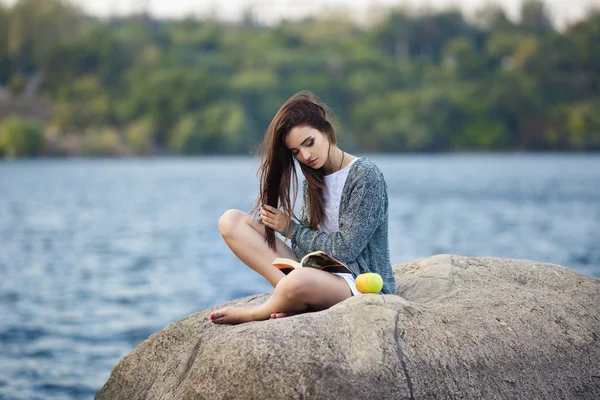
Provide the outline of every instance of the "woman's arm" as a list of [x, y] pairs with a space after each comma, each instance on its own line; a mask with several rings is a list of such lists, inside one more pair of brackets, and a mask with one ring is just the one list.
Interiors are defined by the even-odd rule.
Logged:
[[350, 197], [348, 206], [344, 209], [344, 213], [339, 216], [339, 232], [326, 233], [312, 230], [308, 227], [293, 221], [291, 227], [291, 233], [290, 238], [293, 245], [305, 252], [320, 250], [325, 252], [343, 262], [353, 262], [367, 245], [375, 230], [379, 227], [381, 218], [384, 213], [387, 189], [383, 176], [377, 169], [366, 170], [347, 195]]

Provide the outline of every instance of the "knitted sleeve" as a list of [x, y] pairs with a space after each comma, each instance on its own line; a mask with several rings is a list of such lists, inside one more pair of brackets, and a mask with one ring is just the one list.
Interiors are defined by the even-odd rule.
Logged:
[[355, 261], [359, 254], [364, 250], [373, 234], [379, 226], [384, 214], [386, 190], [385, 182], [381, 173], [376, 169], [371, 168], [362, 170], [359, 175], [350, 182], [347, 188], [349, 200], [347, 206], [340, 210], [339, 223], [339, 232], [326, 233], [312, 230], [308, 227], [293, 221], [291, 227], [291, 233], [290, 237], [292, 244], [305, 253], [318, 250], [324, 251], [342, 262], [346, 263]]

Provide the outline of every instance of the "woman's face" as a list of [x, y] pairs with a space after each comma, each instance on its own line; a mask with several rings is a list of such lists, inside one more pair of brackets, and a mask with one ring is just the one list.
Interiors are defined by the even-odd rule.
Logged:
[[294, 156], [299, 162], [308, 166], [314, 169], [319, 169], [328, 161], [329, 143], [327, 136], [318, 130], [308, 126], [298, 126], [291, 129], [285, 140], [286, 147], [291, 151]]

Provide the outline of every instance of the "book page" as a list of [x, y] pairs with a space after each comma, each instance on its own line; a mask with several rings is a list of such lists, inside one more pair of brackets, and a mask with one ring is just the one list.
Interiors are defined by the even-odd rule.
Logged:
[[303, 259], [302, 264], [303, 267], [308, 267], [320, 269], [327, 267], [342, 266], [344, 265], [332, 257], [326, 254], [321, 252], [322, 253], [309, 255]]

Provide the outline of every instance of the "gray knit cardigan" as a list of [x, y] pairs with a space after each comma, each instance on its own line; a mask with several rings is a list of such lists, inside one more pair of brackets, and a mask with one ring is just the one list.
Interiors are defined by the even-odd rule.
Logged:
[[[343, 189], [339, 212], [339, 232], [328, 233], [309, 229], [309, 217], [307, 181], [303, 183], [303, 198], [299, 217], [300, 223], [292, 220], [290, 238], [293, 250], [299, 260], [305, 255], [313, 251], [321, 250], [345, 264], [356, 276], [363, 273], [372, 272], [379, 273], [384, 283], [381, 294], [396, 294], [396, 287], [389, 256], [388, 229], [388, 205], [387, 186], [382, 173], [374, 163], [365, 157], [360, 157], [352, 165]], [[285, 228], [282, 234], [286, 235]]]

